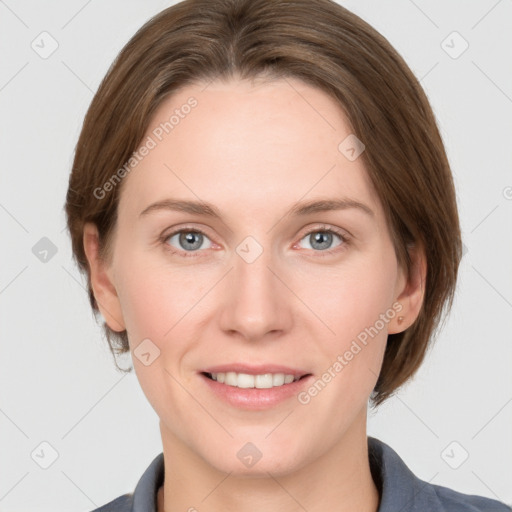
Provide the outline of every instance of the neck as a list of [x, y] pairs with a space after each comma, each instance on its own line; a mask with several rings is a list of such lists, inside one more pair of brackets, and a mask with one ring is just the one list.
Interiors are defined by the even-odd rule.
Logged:
[[242, 512], [278, 511], [287, 512], [335, 510], [339, 512], [378, 512], [380, 496], [370, 471], [366, 430], [366, 414], [362, 428], [354, 428], [337, 443], [323, 454], [294, 472], [276, 477], [269, 473], [267, 477], [237, 476], [219, 471], [191, 452], [166, 430], [163, 437], [164, 447], [165, 481], [158, 493], [158, 512], [170, 512], [185, 510], [192, 512], [206, 508], [212, 512], [235, 510]]

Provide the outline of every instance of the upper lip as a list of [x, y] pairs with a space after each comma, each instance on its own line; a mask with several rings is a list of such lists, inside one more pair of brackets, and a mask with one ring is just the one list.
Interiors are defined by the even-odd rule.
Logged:
[[257, 375], [271, 373], [282, 373], [288, 375], [292, 375], [295, 377], [301, 377], [308, 374], [308, 372], [301, 369], [280, 365], [272, 364], [256, 365], [252, 365], [244, 363], [230, 363], [232, 364], [227, 364], [212, 366], [204, 369], [199, 372], [204, 373], [224, 373], [231, 372], [248, 374], [253, 375]]

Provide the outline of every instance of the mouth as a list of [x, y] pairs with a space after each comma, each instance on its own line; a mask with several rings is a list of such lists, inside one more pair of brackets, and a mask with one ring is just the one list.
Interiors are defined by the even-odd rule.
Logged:
[[261, 364], [257, 365], [244, 363], [231, 363], [202, 369], [198, 374], [212, 395], [233, 407], [242, 410], [260, 411], [274, 408], [287, 401], [294, 399], [303, 388], [310, 384], [313, 378], [313, 374], [301, 369], [275, 364]]
[[298, 375], [284, 372], [253, 374], [230, 371], [226, 372], [200, 372], [209, 379], [228, 386], [239, 388], [249, 389], [253, 388], [260, 389], [268, 389], [286, 386], [310, 376], [310, 373]]

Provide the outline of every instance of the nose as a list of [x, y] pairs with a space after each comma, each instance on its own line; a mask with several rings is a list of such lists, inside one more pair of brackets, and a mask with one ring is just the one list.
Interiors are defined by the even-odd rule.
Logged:
[[224, 297], [221, 301], [222, 310], [219, 316], [220, 327], [224, 332], [248, 341], [257, 341], [270, 337], [274, 339], [290, 329], [292, 318], [293, 294], [286, 285], [287, 277], [280, 269], [276, 261], [272, 259], [270, 250], [265, 250], [252, 262], [236, 253], [233, 258], [233, 267], [225, 280], [223, 289]]

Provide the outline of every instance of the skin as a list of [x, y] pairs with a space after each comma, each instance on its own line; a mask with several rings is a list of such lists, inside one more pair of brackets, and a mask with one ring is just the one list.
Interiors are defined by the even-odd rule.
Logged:
[[[236, 80], [188, 85], [162, 103], [151, 121], [147, 135], [193, 95], [199, 103], [123, 180], [111, 262], [99, 261], [97, 231], [93, 224], [85, 225], [84, 243], [91, 270], [91, 283], [106, 323], [116, 331], [127, 329], [132, 352], [145, 337], [160, 349], [160, 355], [147, 367], [132, 353], [135, 372], [145, 395], [160, 418], [166, 479], [158, 494], [158, 512], [195, 509], [254, 511], [378, 511], [379, 494], [370, 474], [366, 435], [367, 404], [381, 367], [388, 334], [403, 331], [415, 321], [421, 306], [426, 266], [423, 251], [412, 251], [413, 267], [409, 276], [399, 267], [382, 207], [360, 158], [350, 162], [337, 147], [352, 131], [339, 105], [323, 92], [294, 78], [262, 82]], [[318, 379], [359, 334], [399, 301], [404, 323], [397, 325], [398, 314], [305, 406], [294, 397], [274, 407], [259, 411], [240, 410], [215, 397], [197, 374], [200, 369], [219, 364], [238, 362], [283, 364], [303, 369]], [[162, 210], [138, 216], [150, 203], [170, 197], [211, 202], [221, 211], [222, 220], [188, 213]], [[355, 208], [313, 213], [303, 217], [285, 215], [294, 202], [341, 197], [357, 200], [373, 210], [373, 217]], [[179, 235], [162, 241], [159, 237], [181, 227], [207, 233], [199, 250], [179, 243]], [[348, 243], [333, 235], [328, 254], [315, 244], [314, 234], [328, 225], [351, 235]], [[239, 256], [235, 249], [249, 235], [263, 247], [263, 253], [251, 264]], [[258, 447], [263, 456], [251, 469], [244, 466], [235, 453], [249, 441]], [[195, 253], [196, 257], [184, 257], [165, 250], [166, 245], [181, 254]]]

